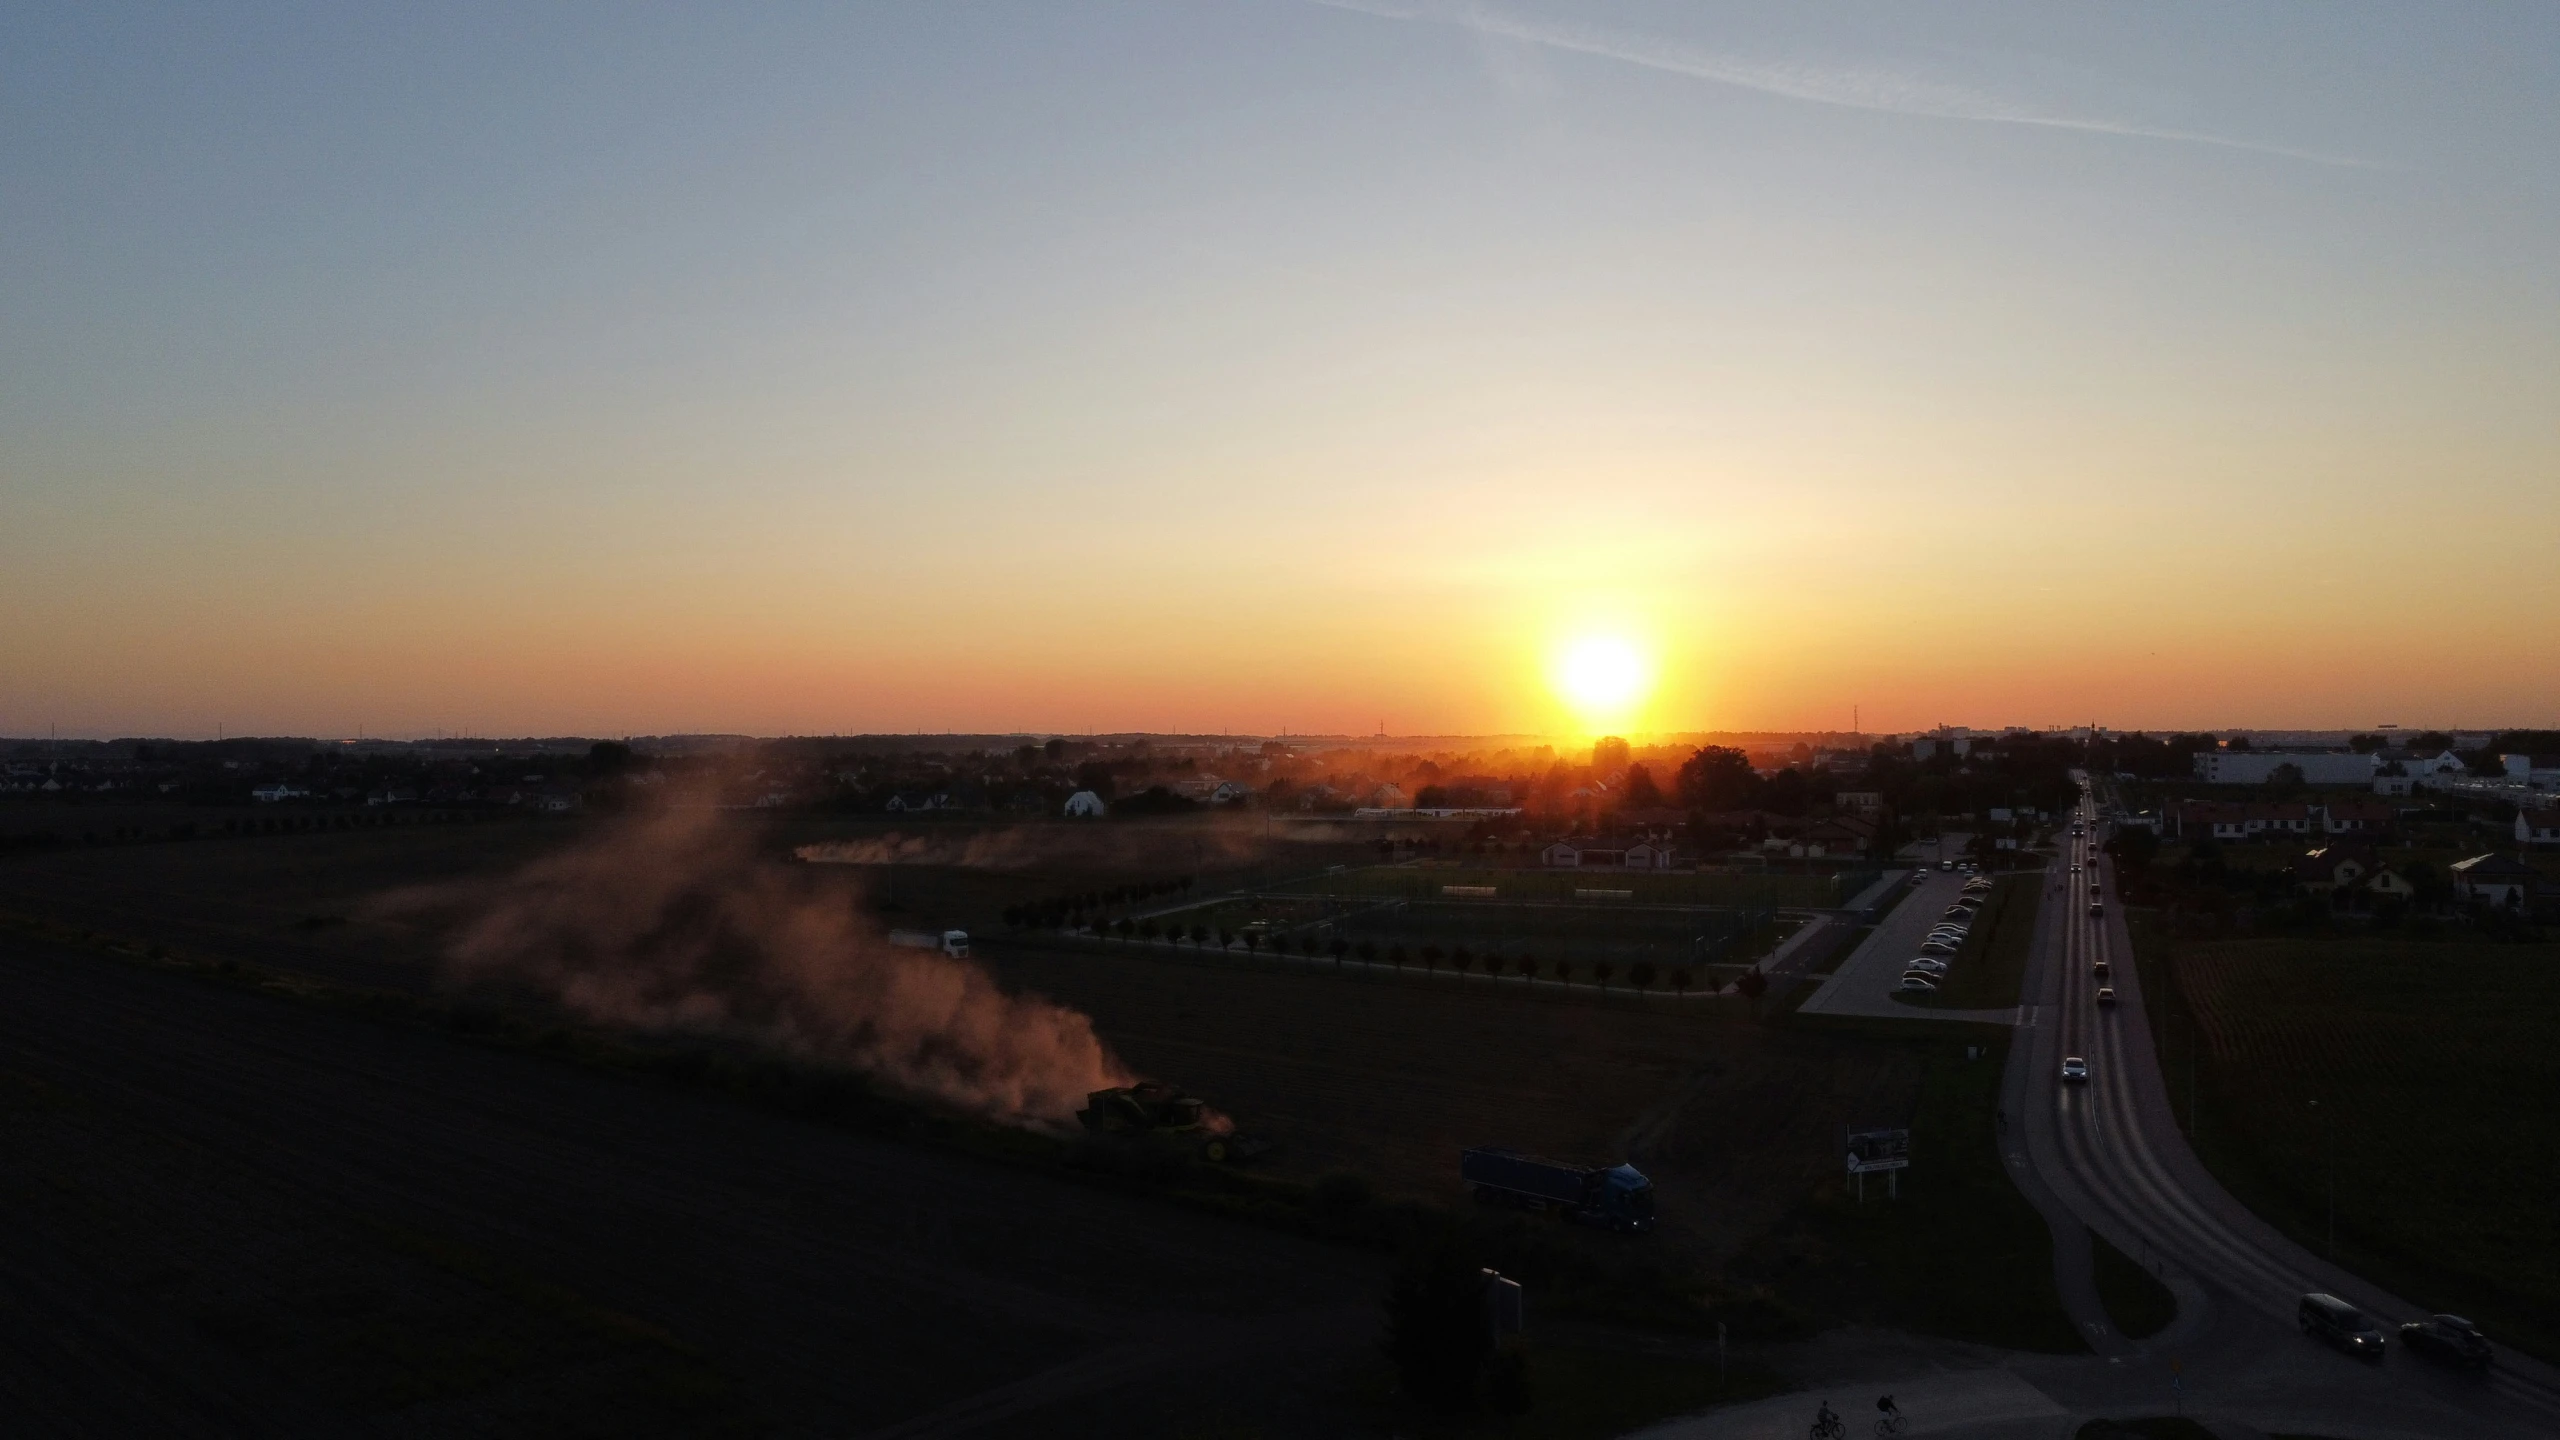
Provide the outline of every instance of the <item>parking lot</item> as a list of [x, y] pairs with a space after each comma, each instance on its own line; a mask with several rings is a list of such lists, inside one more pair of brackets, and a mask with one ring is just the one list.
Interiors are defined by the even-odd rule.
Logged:
[[1918, 954], [1929, 931], [1961, 893], [1967, 876], [1957, 871], [1923, 871], [1913, 889], [1800, 1008], [1800, 1013], [1864, 1016], [1905, 1019], [1975, 1021], [2015, 1024], [2016, 1007], [1980, 1010], [1927, 1008], [1906, 1004], [1893, 997], [1906, 962]]

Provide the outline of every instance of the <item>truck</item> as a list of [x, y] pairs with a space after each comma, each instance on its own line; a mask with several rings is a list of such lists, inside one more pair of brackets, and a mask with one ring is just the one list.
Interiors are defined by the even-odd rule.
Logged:
[[1088, 1093], [1086, 1108], [1076, 1113], [1079, 1123], [1088, 1133], [1170, 1144], [1194, 1151], [1199, 1158], [1213, 1164], [1243, 1163], [1259, 1158], [1274, 1149], [1272, 1142], [1242, 1134], [1201, 1100], [1172, 1085], [1157, 1081], [1144, 1081], [1132, 1086], [1106, 1088]]
[[968, 933], [964, 930], [953, 929], [944, 931], [892, 930], [887, 937], [891, 944], [903, 947], [936, 950], [951, 958], [968, 958], [971, 952]]
[[1622, 1233], [1647, 1233], [1656, 1226], [1653, 1182], [1629, 1163], [1598, 1167], [1557, 1161], [1496, 1147], [1474, 1147], [1461, 1152], [1461, 1174], [1479, 1203], [1543, 1211], [1575, 1222], [1600, 1226]]

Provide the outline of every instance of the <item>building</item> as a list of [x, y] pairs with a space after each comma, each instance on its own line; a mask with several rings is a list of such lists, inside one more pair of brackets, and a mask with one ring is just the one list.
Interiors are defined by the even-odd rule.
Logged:
[[2336, 835], [2378, 836], [2396, 829], [2399, 817], [2397, 807], [2376, 801], [2333, 801], [2320, 806], [2323, 833]]
[[2354, 889], [2380, 868], [2370, 848], [2356, 845], [2333, 845], [2308, 852], [2294, 863], [2294, 878], [2298, 889], [2315, 893]]
[[1553, 868], [1592, 868], [1634, 870], [1666, 870], [1672, 867], [1674, 859], [1673, 847], [1666, 842], [1586, 837], [1569, 837], [1552, 843], [1541, 852], [1542, 863]]
[[1107, 807], [1094, 791], [1080, 790], [1071, 795], [1065, 803], [1063, 813], [1066, 818], [1101, 818], [1106, 812]]
[[2519, 844], [2542, 845], [2560, 845], [2560, 809], [2521, 809], [2514, 823], [2515, 838]]
[[2536, 789], [2560, 789], [2560, 756], [2545, 755], [2503, 754], [2499, 757], [2509, 780], [2524, 783]]
[[2406, 904], [2414, 904], [2419, 899], [2417, 887], [2395, 868], [2385, 864], [2373, 871], [2365, 881], [2365, 890], [2380, 899], [2394, 899]]
[[2323, 807], [2300, 803], [2268, 803], [2205, 801], [2187, 801], [2172, 803], [2167, 810], [2168, 834], [2175, 839], [2193, 840], [2209, 838], [2220, 842], [2276, 836], [2306, 836], [2312, 834]]
[[2244, 751], [2216, 750], [2199, 752], [2192, 758], [2196, 777], [2209, 784], [2266, 784], [2280, 767], [2293, 766], [2306, 784], [2369, 786], [2379, 767], [2372, 753], [2329, 751]]
[[2448, 868], [2456, 897], [2465, 902], [2521, 911], [2533, 901], [2539, 878], [2537, 871], [2520, 860], [2492, 853], [2474, 857], [2453, 864]]
[[1872, 816], [1882, 811], [1884, 804], [1882, 792], [1873, 791], [1841, 791], [1835, 793], [1835, 805], [1842, 811], [1867, 816]]

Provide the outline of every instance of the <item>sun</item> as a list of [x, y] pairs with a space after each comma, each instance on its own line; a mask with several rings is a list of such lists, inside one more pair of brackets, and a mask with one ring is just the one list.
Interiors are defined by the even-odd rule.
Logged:
[[1652, 667], [1641, 649], [1622, 635], [1594, 634], [1573, 638], [1560, 649], [1553, 669], [1556, 690], [1581, 721], [1598, 729], [1624, 722], [1634, 714], [1652, 688]]

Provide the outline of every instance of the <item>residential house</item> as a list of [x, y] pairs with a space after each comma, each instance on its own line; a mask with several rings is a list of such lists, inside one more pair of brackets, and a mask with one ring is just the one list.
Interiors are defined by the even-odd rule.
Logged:
[[2456, 898], [2469, 903], [2521, 911], [2534, 900], [2540, 872], [2513, 857], [2492, 853], [2454, 863], [2449, 869]]
[[2408, 904], [2415, 904], [2419, 897], [2417, 886], [2392, 865], [2383, 864], [2368, 876], [2364, 884], [2366, 891], [2378, 899], [2393, 899]]
[[2377, 801], [2334, 801], [2320, 807], [2324, 834], [2335, 835], [2378, 836], [2395, 829], [2398, 819], [2398, 807]]
[[1884, 806], [1883, 793], [1876, 791], [1840, 791], [1835, 794], [1835, 804], [1841, 811], [1870, 816], [1881, 812]]
[[2167, 812], [2171, 835], [2188, 840], [2210, 838], [2221, 842], [2275, 836], [2306, 836], [2313, 831], [2320, 808], [2308, 804], [2202, 801], [2172, 803]]
[[2560, 845], [2560, 809], [2520, 809], [2514, 823], [2515, 838], [2519, 844], [2544, 845]]
[[2312, 894], [2354, 889], [2380, 867], [2371, 848], [2359, 845], [2330, 845], [2307, 853], [2294, 862], [2294, 877], [2297, 888]]

